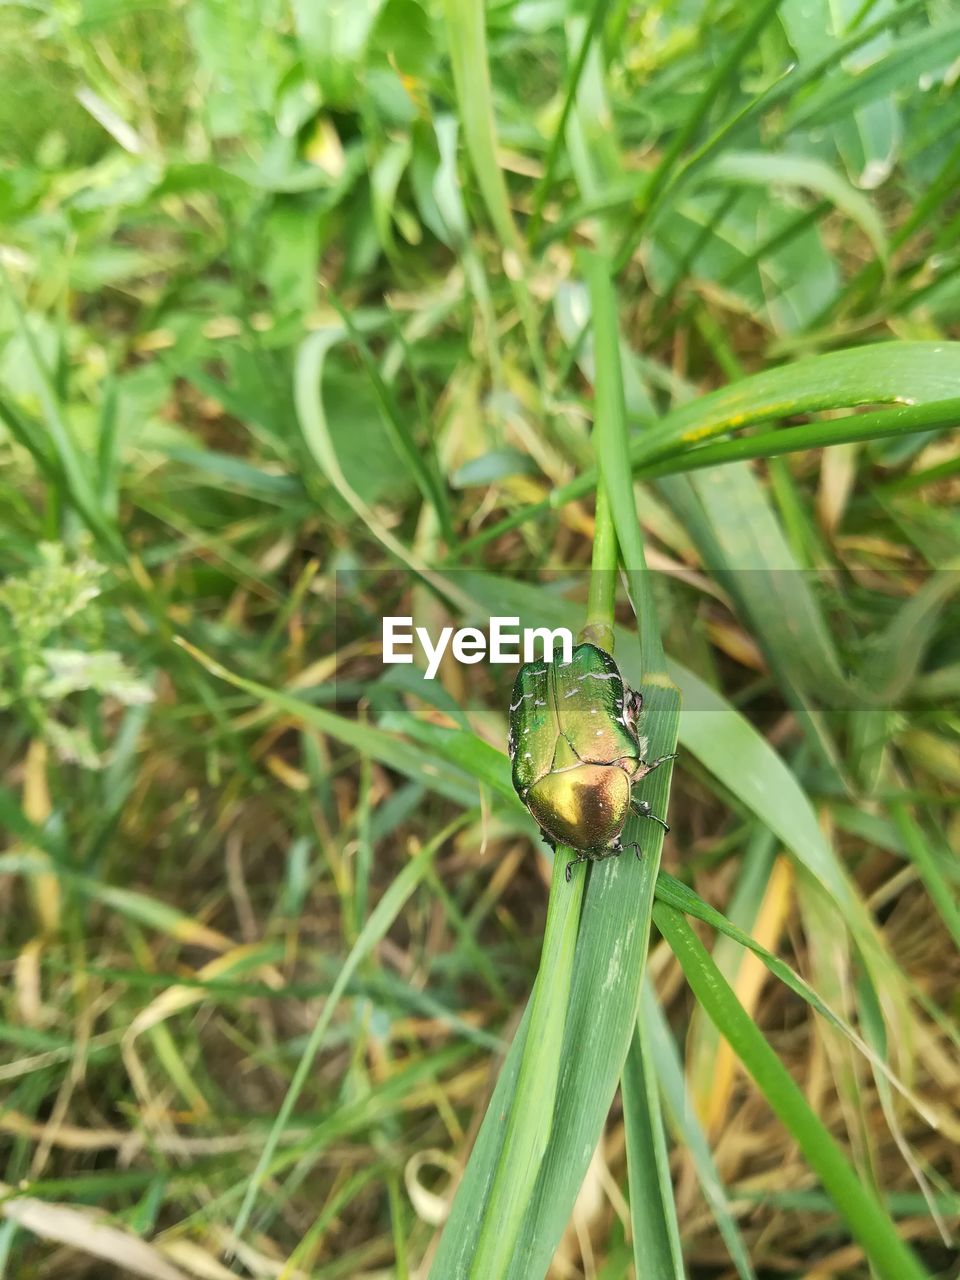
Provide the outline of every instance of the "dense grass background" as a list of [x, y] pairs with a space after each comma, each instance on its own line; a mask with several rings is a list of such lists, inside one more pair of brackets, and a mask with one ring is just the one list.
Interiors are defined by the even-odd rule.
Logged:
[[[941, 0], [661, 4], [383, 0], [158, 4], [81, 2], [0, 8], [0, 822], [0, 1277], [38, 1277], [539, 1277], [956, 1277], [960, 1272], [958, 961], [960, 646], [960, 343], [960, 16]], [[410, 614], [432, 629], [510, 612], [533, 624], [615, 626], [616, 660], [646, 697], [653, 750], [681, 752], [643, 791], [672, 820], [657, 878], [659, 836], [636, 829], [647, 855], [598, 865], [566, 887], [511, 790], [504, 748], [510, 668], [444, 666], [436, 683], [378, 658], [382, 613]]]

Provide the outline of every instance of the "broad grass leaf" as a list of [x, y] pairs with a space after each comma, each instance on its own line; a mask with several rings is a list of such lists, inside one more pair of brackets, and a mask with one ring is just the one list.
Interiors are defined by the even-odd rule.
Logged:
[[[606, 1118], [634, 1032], [648, 931], [639, 921], [648, 919], [663, 832], [655, 824], [632, 818], [624, 832], [624, 843], [641, 840], [645, 855], [639, 866], [630, 853], [591, 867], [573, 966], [573, 983], [564, 1032], [552, 1129], [515, 1251], [511, 1276], [544, 1275], [565, 1227]], [[503, 1117], [509, 1109], [529, 1027], [529, 1009], [509, 1053], [462, 1180], [430, 1273], [437, 1280], [470, 1277], [479, 1229], [503, 1145]], [[646, 726], [654, 752], [675, 739], [678, 707], [675, 690], [650, 687]], [[668, 787], [668, 766], [662, 766], [645, 781], [645, 795], [657, 813], [665, 807]]]
[[723, 154], [704, 173], [704, 179], [732, 185], [760, 186], [765, 192], [778, 186], [806, 190], [828, 199], [858, 225], [871, 244], [881, 262], [886, 263], [889, 256], [889, 248], [882, 221], [870, 200], [852, 186], [828, 164], [816, 157], [764, 151], [731, 151]]
[[868, 405], [926, 403], [955, 397], [960, 377], [960, 342], [887, 342], [809, 357], [746, 377], [676, 408], [631, 443], [631, 460], [634, 466], [679, 447], [699, 443], [730, 430], [797, 414]]
[[[686, 453], [690, 447], [743, 428], [796, 415], [873, 405], [919, 405], [954, 400], [960, 380], [960, 341], [898, 341], [880, 343], [808, 357], [745, 377], [708, 394], [679, 405], [631, 440], [630, 459], [634, 472], [648, 464]], [[545, 501], [515, 513], [503, 526], [513, 528], [529, 521], [534, 514], [558, 509], [596, 488], [596, 470], [587, 470], [574, 480], [556, 487]]]
[[843, 72], [830, 77], [787, 114], [787, 127], [792, 129], [821, 127], [848, 118], [851, 112], [895, 92], [925, 73], [934, 81], [937, 73], [945, 74], [960, 51], [960, 22], [948, 21], [897, 40], [883, 57], [855, 73]]

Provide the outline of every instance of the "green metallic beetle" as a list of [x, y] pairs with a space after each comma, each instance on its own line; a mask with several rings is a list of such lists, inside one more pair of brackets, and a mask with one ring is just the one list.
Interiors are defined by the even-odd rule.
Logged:
[[627, 688], [611, 655], [591, 643], [576, 645], [569, 663], [532, 662], [522, 665], [515, 682], [510, 707], [508, 747], [514, 788], [540, 826], [542, 836], [554, 848], [560, 843], [577, 851], [578, 856], [565, 867], [568, 883], [575, 863], [602, 859], [622, 853], [621, 833], [631, 810], [669, 829], [663, 820], [652, 813], [648, 802], [632, 799], [632, 786], [673, 755], [661, 757], [649, 764], [643, 758], [648, 744], [637, 728], [643, 695]]

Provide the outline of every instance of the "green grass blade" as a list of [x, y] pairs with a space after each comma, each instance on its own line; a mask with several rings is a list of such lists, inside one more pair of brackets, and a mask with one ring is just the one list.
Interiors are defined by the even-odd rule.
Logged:
[[570, 851], [559, 846], [554, 855], [552, 884], [540, 966], [530, 1005], [529, 1031], [504, 1132], [503, 1144], [469, 1274], [477, 1280], [510, 1275], [521, 1226], [551, 1134], [557, 1083], [560, 1069], [564, 1026], [572, 974], [584, 881], [581, 875], [568, 885], [564, 872]]
[[941, 871], [938, 859], [930, 847], [927, 836], [917, 822], [912, 818], [906, 805], [901, 801], [895, 801], [890, 806], [891, 816], [905, 848], [951, 936], [960, 949], [960, 909], [955, 888], [949, 885]]
[[817, 880], [838, 907], [867, 955], [877, 958], [882, 951], [874, 925], [847, 872], [821, 831], [812, 805], [790, 768], [748, 721], [694, 673], [672, 662], [669, 667], [683, 692], [685, 707], [681, 723], [681, 741], [739, 802], [746, 806], [775, 834]]
[[871, 244], [880, 262], [885, 266], [889, 259], [889, 245], [880, 216], [868, 198], [825, 162], [810, 156], [781, 154], [764, 151], [723, 153], [702, 176], [706, 182], [717, 181], [735, 186], [758, 186], [765, 190], [781, 185], [810, 191], [828, 199], [858, 225]]
[[494, 109], [487, 51], [485, 7], [481, 0], [444, 0], [443, 7], [447, 25], [450, 53], [466, 143], [486, 206], [503, 248], [519, 247], [519, 238], [509, 203], [505, 181], [498, 161]]
[[442, 0], [454, 77], [465, 141], [486, 206], [500, 242], [500, 252], [512, 255], [507, 272], [521, 316], [533, 364], [538, 373], [541, 389], [547, 385], [547, 374], [531, 299], [523, 274], [524, 245], [518, 232], [509, 203], [507, 188], [498, 159], [495, 117], [486, 40], [486, 7], [482, 0]]
[[956, 565], [935, 570], [923, 585], [901, 607], [882, 636], [878, 637], [867, 668], [867, 681], [873, 690], [875, 699], [879, 704], [894, 705], [905, 696], [913, 683], [947, 605], [960, 589], [960, 574]]
[[630, 584], [634, 607], [638, 619], [641, 657], [645, 673], [663, 674], [664, 662], [662, 642], [657, 624], [634, 499], [629, 459], [628, 432], [620, 356], [620, 341], [615, 298], [607, 262], [599, 254], [584, 254], [583, 262], [590, 293], [594, 339], [595, 383], [594, 440], [599, 471], [606, 489], [622, 558]]
[[593, 5], [574, 60], [567, 77], [562, 108], [549, 145], [542, 175], [533, 191], [531, 215], [527, 231], [528, 244], [534, 244], [541, 225], [543, 208], [550, 195], [560, 154], [565, 139], [567, 125], [590, 49], [609, 7], [609, 0], [593, 0]]
[[[75, 438], [70, 424], [64, 416], [57, 389], [26, 316], [19, 298], [10, 281], [6, 267], [0, 260], [0, 281], [12, 305], [18, 327], [34, 367], [39, 398], [55, 458], [69, 499], [90, 530], [113, 555], [121, 554], [116, 528], [107, 516], [97, 493], [87, 461]], [[44, 456], [44, 450], [35, 452], [35, 456]]]
[[[649, 941], [649, 924], [662, 839], [662, 829], [633, 817], [623, 834], [626, 846], [642, 834], [644, 854], [640, 868], [628, 856], [591, 866], [574, 963], [573, 987], [567, 1012], [553, 1123], [523, 1219], [510, 1213], [509, 1234], [519, 1219], [520, 1229], [512, 1250], [511, 1276], [544, 1273], [568, 1220], [607, 1113], [635, 1031], [640, 987]], [[498, 1117], [514, 1110], [528, 1060], [525, 1049], [533, 1033], [531, 1008], [525, 1033], [516, 1038], [503, 1073], [507, 1082], [494, 1098], [453, 1206], [431, 1274], [438, 1277], [478, 1274], [478, 1257], [501, 1261], [504, 1255], [486, 1240], [503, 1222], [496, 1205], [506, 1202], [505, 1193], [493, 1200], [490, 1189], [511, 1176], [500, 1172], [506, 1160], [503, 1140], [488, 1131], [494, 1107]], [[596, 334], [598, 404], [597, 449], [607, 460], [623, 450], [613, 437], [625, 430], [618, 358], [608, 345], [619, 340], [608, 324]], [[623, 555], [632, 569], [647, 635], [649, 647], [662, 653], [645, 575], [635, 511], [625, 516], [622, 487], [630, 478], [612, 471], [604, 486], [617, 485], [621, 493], [609, 501]], [[645, 672], [642, 685], [647, 702], [644, 726], [654, 755], [669, 754], [676, 740], [680, 704], [673, 684], [655, 668]], [[667, 809], [670, 765], [664, 765], [645, 782], [645, 795], [657, 813]], [[521, 1193], [526, 1193], [527, 1168], [519, 1176]], [[539, 1118], [530, 1127], [538, 1136]]]
[[746, 1244], [737, 1225], [727, 1193], [721, 1181], [705, 1134], [699, 1122], [685, 1083], [683, 1064], [671, 1031], [648, 979], [644, 984], [639, 1022], [638, 1037], [650, 1046], [650, 1053], [669, 1123], [682, 1140], [693, 1162], [700, 1185], [741, 1280], [756, 1280]]
[[487, 1196], [501, 1158], [504, 1134], [501, 1118], [511, 1110], [528, 1035], [532, 1005], [529, 1001], [499, 1074], [471, 1154], [457, 1190], [430, 1272], [430, 1280], [465, 1279], [469, 1276]]
[[[772, 889], [777, 893], [778, 887], [772, 880], [776, 871], [778, 846], [775, 837], [762, 824], [754, 823], [747, 834], [738, 863], [736, 882], [725, 905], [725, 915], [729, 921], [749, 934], [756, 928], [760, 913]], [[687, 1086], [697, 1113], [709, 1130], [714, 1131], [719, 1123], [718, 1109], [729, 1099], [732, 1079], [717, 1084], [717, 1057], [721, 1038], [713, 1024], [697, 1006], [692, 1012], [685, 1043]], [[735, 989], [744, 967], [747, 953], [742, 945], [722, 933], [713, 942], [711, 952], [722, 973]]]
[[882, 1280], [925, 1280], [928, 1274], [898, 1235], [882, 1205], [859, 1181], [827, 1129], [812, 1110], [800, 1090], [752, 1020], [748, 1016], [696, 934], [679, 911], [658, 903], [654, 909], [654, 919], [681, 965], [694, 994], [733, 1049], [776, 1114], [790, 1132]]
[[666, 461], [639, 466], [636, 475], [650, 479], [743, 460], [771, 458], [798, 451], [905, 436], [909, 434], [953, 429], [960, 420], [960, 399], [953, 398], [848, 416], [844, 418], [813, 422], [799, 426], [758, 432], [749, 436], [736, 437], [673, 454]]
[[[680, 699], [664, 673], [665, 661], [635, 505], [628, 455], [628, 437], [616, 305], [607, 261], [596, 253], [583, 258], [590, 295], [594, 341], [595, 375], [594, 439], [602, 486], [608, 500], [639, 623], [640, 659], [643, 670], [642, 689], [655, 680], [659, 699], [676, 717]], [[631, 1212], [634, 1229], [634, 1252], [638, 1274], [646, 1267], [665, 1279], [671, 1275], [683, 1280], [683, 1266], [659, 1102], [653, 1069], [646, 1046], [633, 1034], [621, 1083], [626, 1123]], [[645, 893], [638, 927], [649, 933], [652, 897]], [[650, 865], [650, 874], [656, 879], [656, 864]]]
[[704, 86], [691, 110], [686, 113], [681, 124], [668, 143], [644, 190], [643, 197], [643, 214], [625, 237], [615, 259], [615, 267], [618, 271], [629, 261], [643, 236], [650, 216], [667, 190], [671, 176], [681, 156], [722, 93], [731, 86], [740, 65], [755, 48], [760, 34], [775, 15], [783, 0], [765, 0], [754, 9], [752, 16]]
[[[422, 750], [391, 733], [312, 705], [304, 699], [245, 678], [231, 671], [181, 637], [175, 641], [212, 674], [250, 695], [275, 711], [290, 716], [381, 762], [424, 785], [428, 789], [463, 803], [474, 805], [477, 798], [474, 786], [461, 771], [438, 762], [436, 753]], [[490, 772], [491, 756], [501, 756], [493, 748], [470, 735], [475, 748], [469, 763], [475, 777], [485, 777], [507, 799], [516, 801], [506, 767]]]
[[864, 69], [838, 75], [828, 80], [816, 91], [787, 114], [786, 127], [790, 129], [821, 127], [849, 117], [857, 109], [886, 95], [917, 78], [926, 71], [945, 67], [960, 54], [960, 24], [953, 22], [935, 26], [920, 31], [897, 42], [887, 54]]
[[43, 426], [5, 397], [0, 397], [0, 422], [5, 424], [12, 437], [25, 449], [29, 452], [39, 472], [53, 485], [65, 483], [63, 473], [54, 459], [50, 457]]
[[927, 1123], [938, 1128], [938, 1116], [892, 1070], [883, 1057], [788, 964], [759, 943], [715, 908], [706, 903], [688, 886], [661, 870], [658, 879], [656, 895], [658, 901], [708, 924], [728, 939], [756, 955], [763, 963], [770, 973], [797, 995], [853, 1045], [889, 1083], [893, 1085]]
[[406, 902], [424, 878], [437, 852], [450, 837], [475, 816], [470, 811], [460, 815], [420, 850], [393, 880], [365, 923], [340, 971], [320, 1016], [312, 1028], [282, 1103], [271, 1125], [255, 1168], [249, 1179], [233, 1228], [234, 1235], [241, 1240], [249, 1222], [262, 1184], [269, 1171], [272, 1160], [327, 1033], [334, 1013], [353, 975], [377, 942], [382, 939]]
[[960, 373], [960, 342], [891, 342], [809, 357], [747, 377], [677, 408], [636, 441], [630, 450], [633, 466], [675, 448], [696, 444], [730, 430], [793, 415], [866, 405], [895, 404], [911, 405], [955, 398]]
[[[643, 970], [649, 943], [649, 929], [640, 923], [649, 920], [663, 835], [657, 824], [632, 818], [622, 836], [628, 851], [620, 858], [591, 867], [574, 966], [574, 980], [568, 1014], [553, 1130], [518, 1247], [520, 1274], [544, 1274], [564, 1230], [604, 1124], [634, 1032]], [[678, 709], [675, 692], [655, 684], [643, 686], [647, 705], [644, 726], [654, 755], [663, 754], [676, 739]], [[657, 813], [667, 812], [670, 766], [664, 765], [645, 780], [643, 793]], [[628, 849], [634, 840], [641, 842], [644, 855], [639, 865]]]
[[835, 648], [830, 630], [806, 574], [797, 562], [762, 484], [744, 463], [664, 483], [659, 488], [680, 518], [696, 502], [698, 519], [687, 523], [702, 558], [728, 590], [741, 618], [762, 645], [769, 664], [787, 690], [816, 696], [830, 705], [847, 705], [854, 695]]
[[[881, 404], [915, 406], [955, 400], [960, 378], [960, 342], [895, 341], [809, 357], [750, 376], [677, 407], [630, 443], [630, 466], [638, 473], [645, 465], [684, 455], [690, 448], [731, 431], [795, 415]], [[589, 494], [596, 487], [596, 471], [586, 471], [574, 480], [554, 489], [548, 499], [518, 511], [484, 536], [491, 537]], [[477, 546], [478, 538], [467, 545]]]
[[674, 1196], [661, 1113], [653, 1055], [641, 1021], [631, 1043], [621, 1078], [621, 1094], [624, 1112], [634, 1258], [637, 1276], [648, 1274], [668, 1279], [683, 1280], [684, 1271]]

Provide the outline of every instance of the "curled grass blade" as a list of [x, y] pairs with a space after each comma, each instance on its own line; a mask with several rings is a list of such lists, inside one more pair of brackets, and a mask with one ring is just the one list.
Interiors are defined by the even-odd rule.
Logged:
[[381, 409], [382, 419], [389, 430], [398, 454], [402, 459], [425, 501], [432, 507], [444, 536], [448, 542], [453, 540], [452, 520], [448, 497], [432, 441], [428, 439], [425, 447], [416, 440], [408, 427], [407, 416], [398, 404], [389, 386], [372, 355], [363, 333], [353, 324], [349, 313], [332, 290], [328, 288], [327, 295], [341, 319], [345, 333], [360, 355], [367, 376]]
[[754, 939], [715, 908], [706, 903], [688, 886], [661, 870], [658, 879], [656, 896], [658, 901], [700, 920], [714, 928], [720, 933], [758, 957], [770, 973], [797, 995], [851, 1043], [871, 1064], [910, 1104], [931, 1127], [941, 1128], [945, 1120], [920, 1099], [914, 1091], [896, 1075], [882, 1056], [842, 1017], [788, 964]]
[[854, 187], [832, 167], [823, 161], [810, 156], [745, 151], [723, 153], [702, 176], [704, 180], [729, 184], [735, 187], [758, 186], [765, 190], [778, 185], [806, 190], [828, 199], [858, 225], [873, 247], [880, 262], [885, 268], [889, 260], [889, 247], [881, 219], [870, 200]]
[[299, 422], [307, 448], [322, 472], [367, 528], [394, 557], [419, 576], [428, 581], [432, 576], [430, 570], [396, 539], [376, 513], [353, 488], [343, 473], [329, 430], [322, 397], [322, 377], [327, 354], [334, 345], [347, 339], [349, 331], [337, 325], [317, 331], [304, 340], [297, 353], [294, 383], [295, 400]]
[[803, 1095], [758, 1028], [744, 1010], [701, 942], [681, 912], [658, 902], [654, 908], [654, 920], [679, 961], [696, 998], [721, 1031], [768, 1102], [790, 1132], [874, 1268], [880, 1280], [928, 1280], [928, 1273], [901, 1239], [884, 1208], [856, 1176], [828, 1130], [812, 1110]]

